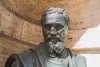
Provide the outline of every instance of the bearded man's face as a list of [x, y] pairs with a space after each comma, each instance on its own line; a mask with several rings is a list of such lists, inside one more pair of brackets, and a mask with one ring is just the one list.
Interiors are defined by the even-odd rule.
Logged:
[[47, 51], [50, 53], [55, 53], [60, 54], [64, 49], [66, 36], [68, 31], [68, 25], [66, 24], [67, 22], [63, 16], [59, 14], [50, 14], [46, 16], [45, 15], [44, 20], [42, 26], [43, 36], [44, 34], [44, 39], [46, 46]]

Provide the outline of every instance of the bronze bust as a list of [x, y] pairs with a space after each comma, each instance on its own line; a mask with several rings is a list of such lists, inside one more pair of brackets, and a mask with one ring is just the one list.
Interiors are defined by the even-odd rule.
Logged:
[[44, 35], [44, 42], [37, 46], [31, 49], [23, 51], [23, 52], [18, 54], [14, 54], [9, 57], [6, 62], [5, 67], [87, 67], [86, 63], [86, 59], [82, 56], [75, 55], [70, 49], [65, 47], [65, 41], [68, 33], [69, 25], [69, 17], [67, 12], [62, 8], [50, 8], [43, 14], [41, 22], [43, 35]]

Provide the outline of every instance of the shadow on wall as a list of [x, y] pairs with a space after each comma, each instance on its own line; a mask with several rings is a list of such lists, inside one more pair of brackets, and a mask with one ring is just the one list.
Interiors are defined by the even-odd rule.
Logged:
[[[30, 16], [28, 16], [25, 14], [24, 16], [22, 14], [20, 14], [21, 9], [19, 8], [20, 10], [19, 11], [16, 11], [14, 9], [12, 9], [12, 7], [13, 5], [11, 6], [9, 1], [6, 1], [6, 0], [1, 0], [0, 2], [1, 2], [1, 3], [5, 8], [10, 11], [10, 13], [13, 13], [15, 15], [24, 20], [40, 26], [41, 24], [40, 24], [40, 20], [38, 20], [31, 17]], [[30, 13], [30, 14], [33, 14], [33, 13]], [[13, 8], [14, 8], [14, 7]], [[23, 10], [22, 10], [23, 11]], [[23, 13], [24, 13], [24, 12]]]

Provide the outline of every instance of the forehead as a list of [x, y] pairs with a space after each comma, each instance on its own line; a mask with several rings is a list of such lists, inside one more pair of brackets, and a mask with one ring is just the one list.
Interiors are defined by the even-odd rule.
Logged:
[[64, 25], [65, 23], [65, 19], [63, 15], [59, 14], [51, 14], [47, 15], [44, 17], [43, 24], [60, 24]]

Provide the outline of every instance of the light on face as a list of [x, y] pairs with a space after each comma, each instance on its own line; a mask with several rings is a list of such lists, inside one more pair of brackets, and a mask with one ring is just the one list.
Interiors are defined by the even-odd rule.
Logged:
[[66, 21], [63, 15], [59, 14], [50, 14], [46, 16], [45, 15], [43, 22], [44, 20], [43, 24], [42, 28], [43, 26], [43, 29], [44, 37], [48, 37], [48, 35], [51, 35], [58, 36], [63, 39], [65, 39], [66, 36], [65, 36], [67, 33], [68, 29], [67, 25], [68, 26]]

